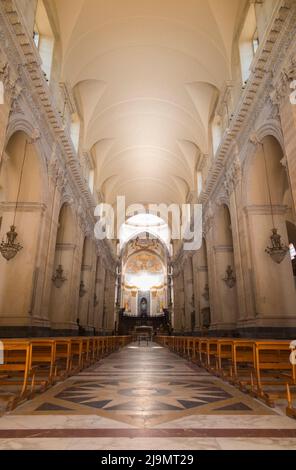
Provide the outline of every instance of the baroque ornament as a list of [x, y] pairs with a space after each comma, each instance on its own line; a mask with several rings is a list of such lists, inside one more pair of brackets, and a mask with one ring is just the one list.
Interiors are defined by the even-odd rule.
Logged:
[[61, 288], [63, 284], [67, 279], [64, 275], [64, 271], [61, 264], [59, 264], [56, 270], [56, 272], [54, 276], [53, 274], [52, 280], [56, 288]]
[[233, 288], [235, 286], [236, 282], [236, 278], [234, 274], [233, 268], [229, 265], [228, 264], [226, 271], [226, 276], [222, 279], [226, 284], [229, 288]]

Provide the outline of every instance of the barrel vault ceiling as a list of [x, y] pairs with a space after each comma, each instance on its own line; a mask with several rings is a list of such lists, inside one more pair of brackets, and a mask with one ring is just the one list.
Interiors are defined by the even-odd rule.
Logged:
[[107, 202], [113, 203], [118, 195], [125, 195], [128, 203], [180, 203], [185, 202], [189, 192], [194, 190], [194, 172], [199, 152], [208, 153], [208, 125], [219, 91], [231, 76], [232, 45], [239, 15], [245, 0], [51, 0], [51, 5], [61, 43], [62, 59], [62, 79], [72, 87], [83, 123], [83, 149], [92, 150], [97, 170], [95, 185]]

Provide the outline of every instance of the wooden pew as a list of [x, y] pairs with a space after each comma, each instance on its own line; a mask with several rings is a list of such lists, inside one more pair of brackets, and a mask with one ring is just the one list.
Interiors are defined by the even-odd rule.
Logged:
[[34, 388], [35, 373], [35, 369], [32, 369], [31, 361], [32, 345], [29, 340], [3, 339], [2, 342], [4, 350], [4, 364], [0, 364], [0, 386], [4, 385], [8, 391], [12, 393], [8, 403], [8, 409], [13, 409], [18, 403], [31, 394]]
[[41, 387], [41, 391], [45, 390], [46, 388], [54, 383], [56, 362], [55, 359], [55, 340], [50, 338], [40, 338], [36, 339], [30, 339], [31, 345], [31, 358], [30, 369], [35, 368], [35, 385], [40, 383]]
[[71, 373], [71, 337], [56, 337], [58, 338], [53, 338], [55, 342], [55, 381], [68, 377]]
[[290, 361], [290, 340], [255, 340], [255, 376], [256, 380], [254, 385], [253, 392], [257, 397], [262, 399], [270, 406], [274, 406], [276, 399], [285, 397], [287, 392], [287, 384], [295, 386], [296, 384], [296, 365], [293, 365]]
[[[286, 386], [287, 392], [287, 400], [288, 404], [286, 410], [286, 415], [290, 417], [296, 419], [296, 387], [291, 387], [287, 382]], [[295, 405], [292, 404], [295, 402]]]

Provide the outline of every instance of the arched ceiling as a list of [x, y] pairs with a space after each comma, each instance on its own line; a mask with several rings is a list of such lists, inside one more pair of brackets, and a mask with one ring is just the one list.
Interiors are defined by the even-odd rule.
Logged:
[[185, 203], [188, 192], [194, 190], [194, 174], [196, 159], [200, 151], [208, 153], [208, 122], [219, 92], [225, 82], [231, 78], [231, 66], [232, 46], [240, 10], [245, 5], [243, 0], [53, 0], [60, 38], [62, 53], [62, 79], [73, 88], [84, 124], [83, 148], [92, 150], [97, 168], [96, 189], [104, 194], [106, 202], [114, 203], [116, 195], [126, 195], [127, 203], [140, 202]]

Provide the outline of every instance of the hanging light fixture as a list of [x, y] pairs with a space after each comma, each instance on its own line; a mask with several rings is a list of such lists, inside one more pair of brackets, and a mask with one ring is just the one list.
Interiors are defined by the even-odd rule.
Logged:
[[18, 235], [16, 231], [15, 232], [16, 226], [12, 225], [11, 224], [9, 232], [6, 233], [6, 241], [2, 240], [0, 247], [0, 251], [3, 257], [8, 261], [15, 257], [18, 252], [23, 248], [21, 244], [15, 242]]
[[286, 255], [289, 250], [288, 246], [287, 246], [282, 242], [280, 233], [278, 235], [278, 230], [275, 226], [274, 219], [273, 207], [272, 202], [271, 193], [268, 175], [268, 171], [266, 157], [265, 153], [264, 144], [260, 142], [260, 144], [262, 147], [263, 154], [265, 167], [266, 175], [268, 189], [269, 201], [271, 210], [272, 224], [273, 228], [271, 230], [272, 234], [270, 237], [271, 242], [271, 246], [267, 246], [265, 251], [271, 258], [275, 263], [279, 264], [283, 261]]
[[16, 230], [15, 222], [18, 205], [19, 198], [21, 186], [24, 169], [27, 151], [28, 140], [26, 138], [25, 142], [23, 159], [21, 168], [20, 177], [17, 194], [13, 223], [10, 227], [10, 229], [6, 234], [6, 240], [1, 242], [0, 247], [0, 251], [3, 257], [8, 261], [14, 258], [16, 255], [23, 247], [20, 243], [16, 242], [18, 234]]

